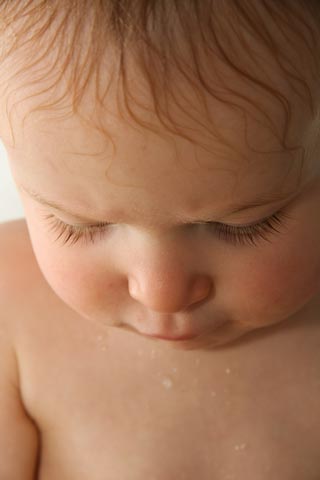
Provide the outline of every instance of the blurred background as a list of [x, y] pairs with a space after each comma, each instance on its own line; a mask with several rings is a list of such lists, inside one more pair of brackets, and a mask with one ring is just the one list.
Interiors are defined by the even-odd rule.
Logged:
[[0, 139], [0, 223], [24, 217], [24, 214], [21, 202], [18, 194], [10, 171], [9, 164], [6, 151]]

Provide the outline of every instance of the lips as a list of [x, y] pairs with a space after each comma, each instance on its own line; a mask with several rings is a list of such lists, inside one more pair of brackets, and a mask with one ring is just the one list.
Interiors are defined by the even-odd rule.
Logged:
[[158, 326], [158, 332], [156, 333], [145, 332], [140, 328], [133, 326], [132, 323], [121, 323], [118, 327], [135, 333], [139, 335], [144, 337], [157, 339], [161, 340], [172, 341], [185, 341], [195, 339], [198, 335], [194, 333], [193, 334], [189, 333], [179, 334], [169, 333], [168, 325], [165, 326], [160, 324]]

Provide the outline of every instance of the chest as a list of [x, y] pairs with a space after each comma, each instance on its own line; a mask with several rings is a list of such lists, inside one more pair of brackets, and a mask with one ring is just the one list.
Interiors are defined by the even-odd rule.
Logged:
[[320, 476], [319, 448], [320, 442], [320, 369], [316, 354], [305, 348], [298, 356], [286, 357], [275, 349], [272, 355], [258, 355], [258, 350], [244, 357], [238, 356], [226, 357], [210, 364], [210, 356], [191, 353], [183, 357], [165, 355], [154, 347], [142, 348], [140, 344], [117, 344], [117, 336], [109, 337], [85, 328], [75, 329], [67, 320], [59, 327], [51, 323], [28, 337], [21, 346], [23, 359], [21, 373], [24, 402], [41, 432], [41, 462], [38, 480], [76, 479], [147, 480], [191, 479], [244, 480], [273, 478], [277, 480], [317, 480]]

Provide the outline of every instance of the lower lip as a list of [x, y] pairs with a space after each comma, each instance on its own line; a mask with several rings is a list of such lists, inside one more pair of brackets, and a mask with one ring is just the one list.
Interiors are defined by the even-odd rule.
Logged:
[[195, 338], [197, 337], [195, 336], [190, 336], [192, 335], [186, 336], [188, 335], [176, 337], [172, 336], [153, 335], [145, 335], [145, 336], [158, 339], [169, 341], [180, 341], [191, 340]]

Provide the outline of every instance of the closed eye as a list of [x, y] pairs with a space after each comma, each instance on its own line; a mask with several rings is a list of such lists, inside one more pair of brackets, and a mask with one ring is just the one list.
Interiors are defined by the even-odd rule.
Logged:
[[[209, 231], [218, 236], [220, 240], [225, 241], [234, 245], [243, 245], [256, 246], [263, 240], [269, 242], [271, 241], [271, 236], [275, 234], [280, 234], [287, 221], [292, 219], [283, 210], [279, 210], [278, 212], [254, 224], [236, 226], [217, 222], [204, 222], [200, 224], [209, 227]], [[53, 215], [44, 215], [45, 220], [49, 221], [51, 231], [57, 232], [58, 236], [55, 241], [62, 239], [63, 245], [69, 244], [73, 245], [83, 238], [86, 242], [96, 243], [98, 234], [101, 240], [112, 224], [110, 223], [103, 223], [92, 225], [71, 225], [63, 222]]]

